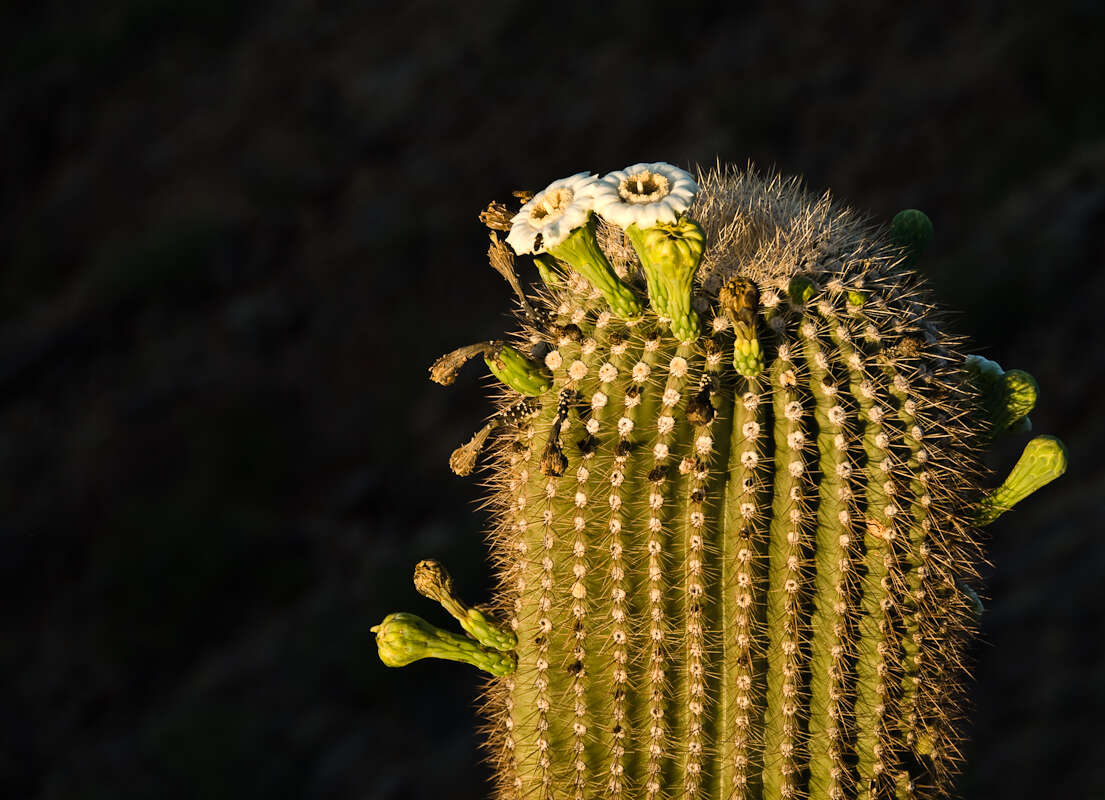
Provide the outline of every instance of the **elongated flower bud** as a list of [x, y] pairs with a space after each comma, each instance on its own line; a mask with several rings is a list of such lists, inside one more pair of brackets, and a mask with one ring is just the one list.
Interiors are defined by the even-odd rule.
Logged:
[[980, 525], [988, 524], [1036, 491], [1065, 473], [1067, 466], [1067, 451], [1062, 442], [1054, 436], [1037, 436], [1028, 443], [1018, 461], [1001, 486], [987, 495], [980, 507], [977, 519]]
[[495, 377], [511, 388], [525, 396], [539, 396], [549, 389], [552, 384], [552, 377], [548, 368], [525, 357], [510, 345], [502, 344], [485, 352], [485, 362]]
[[388, 615], [381, 623], [370, 629], [375, 634], [380, 657], [384, 664], [391, 667], [401, 667], [425, 658], [435, 658], [469, 663], [492, 675], [498, 676], [507, 675], [514, 671], [516, 664], [513, 654], [485, 648], [473, 639], [437, 628], [416, 615], [401, 612]]
[[757, 320], [759, 312], [759, 294], [755, 284], [747, 280], [735, 278], [725, 284], [719, 292], [719, 301], [722, 309], [729, 319], [734, 331], [733, 364], [739, 375], [750, 378], [760, 374], [765, 369], [764, 355], [757, 333]]
[[704, 250], [704, 237], [701, 227], [692, 220], [684, 218], [673, 224], [662, 224], [642, 229], [634, 224], [625, 230], [640, 259], [647, 281], [649, 297], [653, 307], [660, 316], [670, 319], [672, 332], [681, 341], [691, 341], [697, 338], [701, 329], [698, 314], [691, 308], [694, 277]]

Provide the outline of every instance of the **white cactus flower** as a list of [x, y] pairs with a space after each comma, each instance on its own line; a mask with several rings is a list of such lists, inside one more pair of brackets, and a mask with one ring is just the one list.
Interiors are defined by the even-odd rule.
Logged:
[[635, 164], [625, 169], [609, 173], [596, 183], [594, 191], [594, 210], [609, 221], [623, 228], [635, 224], [642, 229], [652, 227], [658, 223], [674, 223], [680, 215], [689, 208], [698, 190], [698, 185], [690, 173], [665, 162]]
[[518, 255], [531, 253], [538, 254], [564, 241], [572, 231], [585, 224], [593, 208], [592, 197], [597, 178], [589, 172], [583, 172], [555, 181], [527, 202], [512, 219], [512, 226], [506, 240]]

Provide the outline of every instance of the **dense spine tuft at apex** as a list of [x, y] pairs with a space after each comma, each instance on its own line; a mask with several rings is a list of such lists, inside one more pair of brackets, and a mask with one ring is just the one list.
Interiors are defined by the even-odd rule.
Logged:
[[[374, 629], [384, 662], [396, 667], [427, 656], [468, 662], [490, 674], [483, 705], [498, 797], [504, 800], [758, 800], [946, 797], [960, 765], [965, 645], [978, 623], [979, 528], [1066, 470], [1066, 450], [1054, 436], [1035, 437], [1003, 485], [986, 489], [980, 454], [994, 437], [1026, 431], [1040, 389], [1030, 375], [963, 352], [965, 342], [949, 333], [913, 267], [933, 234], [928, 216], [910, 209], [879, 229], [825, 197], [811, 198], [796, 181], [721, 167], [693, 176], [667, 163], [638, 164], [600, 178], [582, 172], [530, 194], [517, 214], [494, 202], [480, 217], [492, 231], [489, 260], [517, 295], [519, 329], [504, 340], [461, 347], [432, 366], [432, 379], [448, 386], [464, 363], [478, 355], [502, 385], [496, 413], [449, 461], [459, 475], [486, 464], [495, 522], [488, 539], [498, 586], [491, 608], [473, 609], [456, 597], [444, 566], [425, 560], [415, 570], [416, 589], [441, 604], [465, 632], [445, 631], [412, 614], [392, 614]], [[514, 255], [532, 256], [541, 288], [525, 293]]]

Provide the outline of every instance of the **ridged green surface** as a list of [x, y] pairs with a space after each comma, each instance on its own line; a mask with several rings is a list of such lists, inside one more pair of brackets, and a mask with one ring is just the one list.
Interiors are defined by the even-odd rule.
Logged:
[[[464, 453], [472, 458], [493, 428], [489, 478], [496, 522], [489, 541], [500, 587], [492, 614], [517, 636], [517, 671], [491, 680], [484, 705], [500, 798], [582, 800], [939, 797], [950, 793], [958, 759], [964, 642], [974, 623], [969, 597], [979, 555], [973, 524], [994, 516], [1066, 463], [1052, 446], [1009, 486], [984, 495], [979, 476], [979, 448], [998, 426], [961, 353], [886, 231], [872, 231], [828, 200], [813, 202], [793, 183], [723, 170], [699, 177], [699, 194], [689, 211], [705, 235], [705, 254], [687, 298], [664, 297], [674, 321], [650, 308], [632, 244], [618, 228], [588, 217], [605, 268], [598, 289], [566, 265], [541, 255], [543, 276], [557, 267], [564, 276], [521, 303], [526, 310], [514, 347], [534, 360], [511, 368], [539, 380], [503, 390], [499, 414]], [[544, 387], [551, 380], [530, 405], [517, 405], [521, 395]], [[913, 211], [910, 230], [927, 230]]]

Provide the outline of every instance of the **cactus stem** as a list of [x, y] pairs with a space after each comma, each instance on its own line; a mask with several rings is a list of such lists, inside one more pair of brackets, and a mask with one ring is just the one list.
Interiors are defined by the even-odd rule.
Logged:
[[[490, 206], [480, 218], [492, 229], [488, 259], [514, 291], [521, 331], [446, 354], [431, 369], [431, 378], [448, 385], [465, 362], [480, 353], [505, 387], [497, 391], [499, 412], [450, 458], [454, 471], [467, 474], [492, 450], [492, 552], [500, 588], [493, 611], [467, 606], [438, 562], [424, 561], [415, 569], [415, 586], [457, 618], [467, 635], [439, 631], [413, 615], [392, 615], [374, 629], [384, 662], [396, 665], [427, 656], [458, 658], [494, 673], [485, 694], [501, 800], [924, 800], [949, 793], [957, 766], [965, 642], [978, 621], [978, 527], [1066, 469], [1066, 453], [1057, 439], [1033, 439], [1005, 484], [979, 496], [979, 439], [1025, 428], [1039, 389], [1028, 374], [962, 355], [923, 295], [923, 281], [908, 268], [930, 234], [923, 214], [900, 214], [891, 228], [897, 247], [828, 200], [817, 202], [782, 183], [723, 171], [707, 176], [694, 223], [686, 218], [698, 182], [670, 165], [643, 164], [598, 180], [584, 172], [555, 182], [508, 221], [505, 206]], [[533, 253], [546, 287], [527, 298], [513, 254]], [[638, 258], [643, 272], [632, 286], [627, 275]]]
[[813, 321], [808, 319], [799, 328], [810, 391], [814, 398], [820, 475], [816, 541], [815, 590], [811, 623], [812, 637], [810, 651], [809, 790], [811, 800], [828, 800], [842, 795], [851, 779], [851, 768], [846, 759], [846, 721], [851, 712], [848, 701], [849, 689], [845, 682], [850, 657], [848, 608], [849, 594], [848, 585], [854, 566], [850, 554], [853, 547], [852, 516], [850, 511], [852, 466], [849, 457], [846, 429], [847, 414]]
[[722, 677], [718, 669], [721, 662], [706, 631], [717, 630], [720, 618], [720, 594], [716, 578], [718, 550], [708, 544], [722, 540], [724, 519], [721, 508], [712, 507], [707, 498], [718, 496], [726, 480], [732, 418], [729, 414], [719, 417], [714, 411], [723, 365], [723, 350], [711, 339], [705, 339], [705, 366], [698, 383], [699, 389], [687, 402], [685, 416], [693, 428], [693, 457], [686, 457], [679, 468], [694, 470], [685, 510], [688, 558], [685, 574], [686, 609], [686, 647], [683, 657], [687, 667], [688, 740], [685, 746], [686, 756], [684, 785], [689, 798], [717, 796], [721, 779], [717, 754], [709, 751], [723, 731], [718, 717]]
[[763, 383], [760, 378], [740, 379], [734, 388], [735, 399], [728, 460], [728, 478], [723, 503], [724, 529], [721, 544], [721, 626], [725, 659], [720, 688], [719, 781], [723, 796], [741, 800], [755, 796], [761, 777], [755, 769], [757, 745], [761, 737], [762, 722], [753, 711], [761, 706], [765, 690], [765, 662], [758, 638], [766, 624], [764, 591], [767, 536], [767, 516], [763, 510], [770, 503], [768, 426], [768, 403], [762, 399]]
[[[685, 477], [671, 469], [671, 446], [675, 436], [674, 408], [680, 401], [688, 372], [688, 358], [693, 352], [693, 344], [681, 343], [667, 365], [667, 375], [656, 420], [656, 431], [651, 452], [652, 467], [648, 476], [648, 500], [646, 513], [648, 596], [649, 610], [647, 684], [649, 688], [648, 755], [644, 793], [646, 798], [656, 797], [665, 781], [665, 763], [669, 753], [669, 744], [676, 727], [684, 723], [684, 711], [674, 693], [678, 679], [669, 658], [682, 599], [674, 589], [667, 565], [684, 563], [684, 541], [670, 525], [665, 526], [664, 519], [672, 514], [664, 508], [670, 506]], [[651, 407], [642, 410], [643, 414], [655, 413]], [[669, 769], [675, 769], [675, 762], [668, 762]], [[649, 454], [643, 454], [647, 463]]]
[[859, 798], [865, 800], [879, 795], [879, 789], [894, 765], [887, 722], [892, 713], [894, 687], [889, 678], [898, 668], [895, 662], [900, 643], [895, 640], [894, 616], [895, 590], [902, 582], [895, 551], [897, 506], [887, 488], [891, 483], [892, 454], [884, 427], [885, 409], [877, 400], [877, 390], [865, 371], [863, 358], [843, 325], [830, 320], [831, 337], [848, 368], [850, 392], [858, 405], [863, 422], [863, 448], [866, 458], [866, 482], [863, 511], [867, 523], [864, 537], [865, 565], [858, 630], [855, 702], [857, 771]]
[[934, 572], [927, 532], [931, 526], [931, 498], [928, 487], [928, 474], [922, 465], [928, 456], [924, 446], [925, 430], [917, 413], [916, 400], [910, 397], [908, 381], [889, 359], [881, 358], [880, 363], [889, 383], [888, 389], [897, 406], [897, 418], [901, 427], [903, 444], [908, 454], [909, 489], [911, 498], [907, 539], [905, 543], [907, 571], [905, 576], [906, 590], [903, 602], [902, 664], [899, 731], [900, 741], [911, 746], [909, 738], [918, 714], [919, 686], [927, 649], [922, 634], [923, 603], [927, 578]]
[[[670, 785], [682, 785], [687, 798], [697, 797], [704, 780], [709, 778], [709, 765], [705, 759], [706, 715], [712, 701], [705, 636], [711, 613], [710, 599], [707, 593], [707, 558], [704, 536], [707, 529], [707, 518], [703, 506], [715, 442], [708, 426], [692, 427], [685, 411], [689, 387], [699, 385], [706, 376], [703, 361], [695, 357], [697, 347], [683, 342], [671, 359], [657, 423], [657, 441], [668, 449], [667, 461], [677, 468], [667, 470], [672, 502], [664, 504], [672, 509], [665, 515], [670, 522], [670, 559], [672, 580], [666, 603], [671, 624], [671, 733], [673, 738]], [[682, 441], [690, 444], [682, 459], [677, 460], [674, 452]], [[720, 357], [713, 364], [720, 366]], [[654, 459], [659, 456], [654, 447]]]
[[775, 461], [773, 498], [769, 540], [767, 616], [769, 621], [767, 691], [764, 725], [763, 785], [766, 796], [790, 797], [797, 791], [800, 766], [804, 760], [803, 743], [806, 734], [802, 710], [803, 681], [801, 643], [808, 635], [802, 624], [803, 573], [807, 568], [803, 563], [805, 513], [807, 505], [807, 467], [803, 453], [806, 435], [803, 420], [805, 414], [798, 388], [798, 378], [789, 345], [784, 344], [781, 330], [778, 354], [770, 370], [773, 398]]
[[603, 444], [609, 399], [605, 392], [620, 378], [624, 381], [623, 370], [604, 360], [611, 337], [616, 338], [608, 320], [604, 324], [597, 321], [593, 330], [594, 338], [584, 338], [580, 344], [582, 363], [587, 372], [577, 369], [578, 378], [569, 377], [568, 385], [574, 385], [580, 399], [574, 406], [581, 410], [584, 427], [576, 444], [579, 455], [571, 517], [572, 538], [569, 587], [572, 658], [570, 694], [573, 712], [572, 741], [573, 772], [571, 782], [574, 800], [589, 798], [593, 780], [601, 771], [613, 745], [609, 706], [609, 657], [602, 646], [601, 631], [604, 619], [591, 613], [606, 590], [603, 540], [606, 532], [600, 497], [602, 473], [597, 465]]
[[[631, 685], [638, 688], [640, 699], [630, 711], [640, 755], [626, 766], [631, 772], [629, 782], [635, 797], [655, 797], [661, 786], [664, 746], [666, 735], [664, 723], [666, 680], [662, 644], [666, 623], [663, 601], [663, 571], [660, 566], [663, 543], [657, 538], [662, 532], [648, 522], [658, 513], [652, 506], [656, 498], [663, 502], [663, 496], [654, 490], [655, 458], [641, 446], [646, 439], [641, 434], [643, 427], [655, 418], [659, 399], [655, 390], [645, 391], [655, 380], [653, 374], [661, 354], [661, 336], [652, 334], [645, 339], [643, 349], [630, 371], [632, 383], [625, 395], [625, 412], [618, 425], [621, 436], [620, 451], [630, 455], [629, 468], [622, 490], [628, 507], [627, 524], [647, 537], [644, 546], [633, 547], [635, 573], [640, 576], [631, 587], [634, 595], [629, 604], [648, 619], [640, 630], [639, 655], [632, 674]], [[639, 487], [635, 493], [627, 487]]]
[[615, 403], [619, 414], [615, 428], [617, 435], [614, 444], [606, 505], [609, 509], [605, 524], [609, 534], [609, 588], [611, 604], [609, 704], [611, 729], [611, 745], [605, 770], [609, 800], [624, 800], [631, 788], [627, 776], [634, 776], [634, 765], [628, 743], [632, 741], [636, 725], [627, 698], [635, 684], [629, 676], [629, 652], [634, 643], [629, 623], [631, 609], [632, 575], [635, 567], [624, 533], [625, 525], [630, 522], [622, 488], [627, 479], [640, 400], [638, 377], [643, 374], [641, 369], [630, 369], [637, 363], [643, 363], [648, 353], [644, 348], [630, 356], [628, 342], [620, 337], [611, 345], [612, 363], [617, 380], [610, 382], [600, 401], [602, 408]]

